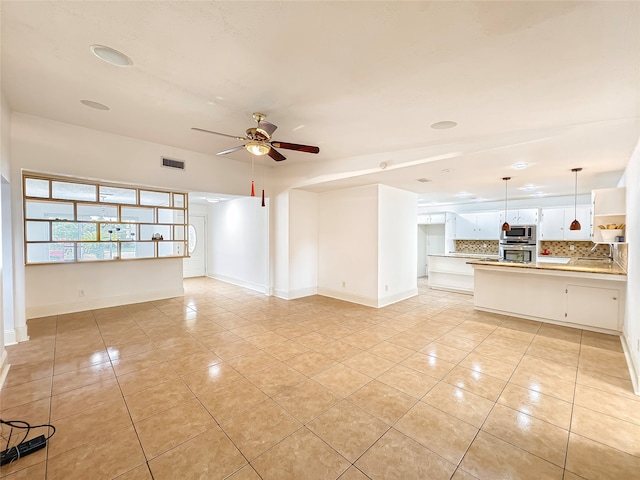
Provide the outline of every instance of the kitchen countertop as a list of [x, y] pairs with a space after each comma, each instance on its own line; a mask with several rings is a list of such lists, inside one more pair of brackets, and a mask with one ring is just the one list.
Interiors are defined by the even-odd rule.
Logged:
[[467, 262], [472, 265], [476, 265], [497, 266], [509, 268], [517, 268], [549, 270], [579, 272], [601, 274], [624, 275], [628, 273], [621, 267], [617, 263], [603, 260], [579, 259], [573, 258], [567, 263], [557, 263], [541, 261], [527, 263], [507, 262], [490, 259], [480, 259]]
[[498, 254], [485, 254], [463, 253], [457, 253], [451, 252], [453, 253], [441, 254], [430, 254], [427, 256], [443, 257], [458, 258], [479, 259], [498, 260], [499, 257]]

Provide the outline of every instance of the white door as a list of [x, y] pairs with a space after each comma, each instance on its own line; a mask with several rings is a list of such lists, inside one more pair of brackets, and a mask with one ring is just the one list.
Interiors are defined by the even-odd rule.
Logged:
[[207, 248], [206, 231], [206, 224], [204, 216], [194, 215], [189, 215], [189, 225], [188, 229], [189, 241], [189, 258], [185, 258], [183, 262], [183, 277], [197, 277], [206, 275], [206, 252]]
[[427, 275], [427, 260], [426, 253], [427, 255], [426, 242], [426, 235], [427, 225], [419, 224], [417, 232], [418, 234], [418, 252], [417, 259], [418, 263], [417, 268], [417, 277], [423, 277]]

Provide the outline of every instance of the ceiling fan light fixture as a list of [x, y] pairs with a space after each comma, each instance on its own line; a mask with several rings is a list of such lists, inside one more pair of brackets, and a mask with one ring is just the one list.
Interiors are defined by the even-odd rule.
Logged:
[[263, 143], [255, 141], [251, 141], [246, 144], [246, 148], [249, 153], [257, 156], [261, 156], [265, 155], [269, 153], [271, 147]]

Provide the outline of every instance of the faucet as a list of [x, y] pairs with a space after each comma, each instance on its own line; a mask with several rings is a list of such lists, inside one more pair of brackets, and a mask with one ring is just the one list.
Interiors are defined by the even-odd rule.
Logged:
[[[611, 243], [608, 244], [609, 248], [609, 254], [604, 258], [606, 258], [611, 262], [613, 262], [614, 257], [613, 252], [613, 246], [615, 246]], [[591, 253], [594, 253], [597, 249], [599, 245], [600, 244], [595, 244], [590, 250]]]

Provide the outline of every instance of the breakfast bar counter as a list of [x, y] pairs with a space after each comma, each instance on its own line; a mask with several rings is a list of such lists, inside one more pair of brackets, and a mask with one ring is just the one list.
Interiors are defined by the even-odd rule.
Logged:
[[492, 260], [468, 260], [474, 271], [474, 305], [475, 309], [539, 321], [616, 334], [622, 330], [626, 290], [626, 271], [614, 262], [598, 259], [575, 259], [554, 263], [552, 258], [548, 260], [525, 264]]

